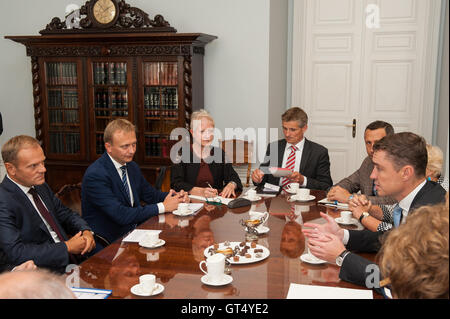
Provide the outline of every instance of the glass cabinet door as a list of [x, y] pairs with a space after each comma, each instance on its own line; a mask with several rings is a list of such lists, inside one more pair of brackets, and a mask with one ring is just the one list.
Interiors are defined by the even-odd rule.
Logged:
[[170, 155], [170, 148], [173, 143], [169, 138], [171, 131], [179, 126], [179, 107], [178, 62], [143, 62], [141, 67], [143, 75], [143, 87], [141, 93], [143, 96], [143, 113], [144, 111], [143, 131], [145, 147], [145, 158], [149, 159], [157, 157], [167, 159]]
[[45, 83], [46, 111], [45, 122], [48, 127], [48, 141], [46, 149], [49, 158], [57, 158], [68, 155], [74, 158], [81, 158], [84, 152], [82, 145], [82, 136], [84, 131], [80, 122], [82, 115], [82, 109], [79, 98], [79, 72], [80, 68], [79, 61], [44, 61], [45, 69]]

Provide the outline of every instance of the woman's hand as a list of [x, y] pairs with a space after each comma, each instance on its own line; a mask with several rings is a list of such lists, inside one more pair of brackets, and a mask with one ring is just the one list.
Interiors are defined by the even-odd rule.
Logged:
[[220, 196], [225, 197], [223, 198], [236, 197], [235, 191], [236, 187], [236, 184], [229, 182], [225, 188], [224, 188], [220, 194]]

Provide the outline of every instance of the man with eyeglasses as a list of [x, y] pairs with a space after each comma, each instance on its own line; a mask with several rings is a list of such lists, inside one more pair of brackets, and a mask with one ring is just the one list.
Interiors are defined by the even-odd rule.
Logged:
[[[139, 224], [153, 216], [175, 210], [180, 202], [189, 202], [188, 194], [183, 191], [178, 193], [171, 189], [169, 193], [157, 190], [148, 183], [142, 174], [139, 167], [133, 160], [137, 143], [135, 127], [132, 123], [124, 119], [117, 119], [108, 124], [104, 133], [104, 139], [106, 152], [86, 170], [82, 183], [82, 207], [83, 217], [89, 224], [96, 234], [111, 242], [132, 230]], [[103, 248], [102, 243], [98, 242], [95, 252]], [[145, 207], [141, 205], [141, 201], [146, 203]]]
[[[284, 139], [269, 144], [266, 152], [264, 161], [260, 166], [260, 168], [253, 171], [252, 176], [252, 180], [256, 186], [262, 185], [263, 186], [267, 183], [274, 185], [279, 186], [283, 189], [287, 189], [291, 183], [299, 183], [300, 187], [304, 187], [310, 189], [327, 190], [333, 185], [330, 173], [330, 162], [327, 148], [306, 139], [304, 135], [308, 128], [308, 116], [300, 107], [292, 107], [282, 115], [282, 124]], [[291, 174], [282, 178], [273, 176], [268, 169], [268, 167], [286, 168], [291, 170]]]

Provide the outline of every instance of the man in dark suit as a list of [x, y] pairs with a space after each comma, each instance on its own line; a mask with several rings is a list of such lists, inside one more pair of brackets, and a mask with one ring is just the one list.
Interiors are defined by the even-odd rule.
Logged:
[[[439, 184], [425, 180], [425, 176], [428, 159], [425, 140], [416, 134], [405, 132], [385, 137], [375, 144], [373, 158], [374, 168], [370, 178], [375, 180], [376, 189], [381, 196], [390, 196], [399, 202], [394, 212], [395, 227], [406, 221], [408, 215], [421, 206], [438, 204], [445, 201], [445, 191]], [[303, 230], [309, 241], [309, 248], [316, 257], [331, 262], [336, 262], [341, 268], [339, 277], [343, 280], [365, 286], [367, 275], [367, 267], [373, 263], [349, 251], [376, 252], [381, 248], [380, 238], [382, 234], [378, 232], [372, 232], [368, 230], [358, 231], [341, 229], [331, 217], [321, 212], [321, 216], [328, 221], [324, 225], [307, 224], [303, 226], [313, 228]]]
[[[299, 183], [301, 187], [312, 189], [327, 190], [332, 186], [332, 181], [330, 173], [330, 165], [328, 151], [325, 147], [306, 139], [304, 135], [308, 127], [308, 119], [307, 115], [301, 108], [293, 107], [286, 111], [282, 116], [282, 126], [285, 139], [280, 140], [269, 144], [265, 156], [264, 162], [260, 165], [260, 169], [254, 170], [252, 174], [252, 181], [258, 186], [268, 183], [286, 188], [291, 183]], [[289, 176], [281, 178], [274, 177], [269, 171], [267, 167], [279, 167], [291, 169], [292, 173]]]
[[[106, 152], [86, 170], [82, 183], [82, 208], [83, 216], [95, 233], [111, 242], [132, 230], [140, 223], [158, 214], [175, 210], [180, 202], [189, 202], [187, 194], [182, 191], [178, 193], [172, 190], [168, 193], [159, 191], [152, 187], [145, 179], [138, 166], [133, 160], [137, 142], [134, 125], [125, 119], [118, 119], [109, 123], [104, 132], [104, 137]], [[105, 247], [97, 243], [96, 252]], [[141, 201], [147, 204], [142, 206]]]
[[32, 259], [36, 266], [62, 272], [71, 261], [75, 263], [76, 255], [83, 255], [96, 247], [91, 230], [88, 225], [77, 213], [62, 205], [45, 182], [44, 153], [37, 140], [31, 137], [22, 135], [10, 139], [2, 148], [2, 155], [7, 174], [0, 185], [0, 262], [6, 270]]

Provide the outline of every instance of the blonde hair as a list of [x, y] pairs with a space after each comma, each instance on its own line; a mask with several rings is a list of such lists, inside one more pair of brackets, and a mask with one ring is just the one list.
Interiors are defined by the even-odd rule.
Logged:
[[213, 119], [210, 114], [210, 113], [203, 109], [200, 109], [200, 110], [193, 112], [191, 116], [190, 127], [192, 130], [193, 128], [194, 121], [199, 120], [200, 120], [203, 118], [205, 118], [211, 121], [214, 127], [215, 124]]
[[40, 145], [39, 141], [33, 137], [25, 135], [20, 135], [12, 138], [6, 142], [3, 146], [1, 150], [2, 157], [4, 163], [9, 163], [16, 164], [17, 159], [17, 155], [20, 150], [26, 148], [35, 147]]
[[412, 215], [408, 217], [407, 222], [389, 233], [386, 238], [379, 255], [380, 259], [379, 263], [381, 272], [385, 278], [389, 277], [395, 297], [400, 298], [449, 298], [449, 210], [445, 203], [433, 206], [424, 206], [414, 211]]
[[125, 119], [117, 119], [110, 122], [105, 129], [104, 134], [104, 142], [112, 144], [112, 141], [114, 133], [118, 131], [129, 132], [135, 132], [136, 130], [135, 125], [134, 125], [129, 121]]
[[428, 154], [428, 158], [427, 169], [431, 171], [433, 175], [432, 177], [438, 177], [441, 175], [443, 164], [443, 153], [441, 149], [437, 146], [432, 146], [434, 145], [427, 144], [426, 146]]

